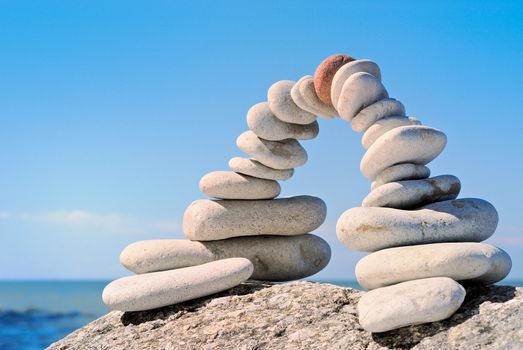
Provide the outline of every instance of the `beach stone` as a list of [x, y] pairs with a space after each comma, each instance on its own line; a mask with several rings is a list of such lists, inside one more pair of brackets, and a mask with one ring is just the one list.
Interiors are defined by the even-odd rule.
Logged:
[[365, 72], [358, 72], [350, 76], [343, 85], [337, 104], [336, 108], [341, 118], [347, 121], [351, 121], [360, 111], [378, 101], [389, 97], [387, 91], [380, 81], [374, 76]]
[[338, 113], [332, 104], [327, 104], [320, 100], [317, 95], [315, 89], [314, 83], [312, 78], [306, 78], [298, 86], [300, 93], [303, 97], [306, 104], [307, 104], [319, 112], [315, 114], [331, 118], [338, 116]]
[[337, 71], [344, 65], [355, 60], [350, 56], [342, 54], [335, 54], [330, 56], [321, 62], [318, 66], [314, 74], [313, 82], [317, 96], [324, 103], [328, 105], [332, 104], [331, 97], [331, 85], [334, 77]]
[[247, 114], [247, 123], [250, 129], [259, 137], [266, 140], [276, 141], [288, 139], [294, 139], [309, 140], [315, 138], [319, 132], [319, 126], [317, 121], [305, 125], [299, 124], [293, 124], [281, 121], [271, 111], [267, 102], [263, 102], [255, 105], [250, 108]]
[[228, 164], [231, 170], [243, 174], [263, 179], [276, 180], [285, 181], [292, 177], [294, 173], [294, 169], [274, 169], [266, 166], [254, 159], [245, 158], [241, 157], [233, 157]]
[[295, 83], [289, 80], [283, 80], [275, 83], [268, 89], [268, 103], [271, 110], [277, 118], [284, 122], [296, 124], [311, 124], [316, 120], [316, 116], [309, 112], [298, 107], [294, 102], [291, 96], [291, 91]]
[[430, 175], [430, 169], [426, 166], [417, 164], [409, 163], [403, 163], [401, 164], [397, 164], [385, 169], [377, 175], [376, 180], [372, 183], [371, 188], [373, 190], [382, 185], [386, 183], [397, 181], [408, 180], [412, 180], [428, 178]]
[[282, 198], [271, 200], [248, 201], [230, 200], [196, 200], [186, 209], [183, 219], [183, 232], [188, 239], [206, 241], [242, 236], [273, 235], [290, 236], [308, 233], [318, 228], [326, 218], [326, 204], [319, 198], [308, 196], [294, 196], [296, 197]]
[[299, 88], [302, 82], [307, 79], [313, 77], [309, 75], [306, 75], [299, 79], [294, 85], [291, 90], [291, 97], [295, 104], [300, 108], [315, 115], [319, 115], [320, 113], [319, 111], [315, 109], [307, 103], [301, 93]]
[[360, 169], [363, 175], [370, 179], [375, 179], [380, 172], [393, 165], [401, 163], [411, 163], [424, 165], [428, 163], [438, 156], [443, 150], [447, 141], [446, 135], [442, 132], [436, 129], [425, 126], [416, 125], [393, 128], [381, 136], [367, 151], [361, 161], [360, 165]]
[[353, 130], [357, 132], [364, 132], [377, 121], [385, 117], [398, 116], [405, 116], [406, 113], [404, 105], [398, 100], [391, 98], [387, 98], [376, 102], [367, 107], [362, 110], [352, 119], [351, 124]]
[[362, 204], [363, 207], [387, 207], [401, 209], [415, 208], [424, 205], [440, 201], [455, 199], [459, 194], [461, 187], [460, 181], [457, 177], [450, 175], [442, 175], [426, 179], [391, 182], [378, 187], [366, 196]]
[[333, 105], [336, 106], [340, 96], [343, 85], [348, 78], [355, 73], [361, 72], [365, 72], [370, 74], [374, 76], [381, 81], [381, 73], [379, 68], [377, 64], [371, 60], [365, 59], [351, 61], [344, 65], [337, 71], [332, 80], [331, 89], [331, 100]]
[[496, 209], [488, 202], [481, 199], [467, 198], [433, 203], [416, 210], [406, 210], [377, 207], [360, 207], [352, 208], [344, 212], [338, 220], [336, 230], [338, 238], [344, 245], [354, 250], [371, 252], [392, 247], [429, 243], [466, 241], [471, 242], [480, 242], [490, 237], [495, 231], [498, 221], [498, 215]]
[[277, 181], [258, 178], [229, 171], [214, 171], [203, 176], [200, 181], [199, 186], [201, 192], [211, 197], [223, 199], [242, 199], [246, 200], [265, 199], [272, 199], [280, 194], [281, 188]]
[[251, 131], [246, 131], [239, 136], [236, 143], [239, 149], [253, 157], [264, 165], [271, 168], [278, 169], [289, 169], [301, 166], [305, 164], [307, 160], [307, 152], [295, 139], [289, 139], [278, 141], [270, 141], [257, 137], [255, 133]]
[[196, 266], [173, 270], [124, 277], [114, 281], [105, 287], [102, 297], [104, 302], [110, 309], [124, 311], [140, 311], [153, 309], [209, 295], [232, 288], [247, 280], [253, 272], [253, 264], [246, 258], [232, 258], [212, 262]]
[[424, 279], [414, 280], [383, 288], [373, 290], [364, 294], [358, 302], [359, 323], [364, 329], [370, 332], [383, 332], [407, 326], [443, 320], [453, 315], [463, 303], [466, 293], [465, 289], [458, 283], [448, 277], [436, 277]]
[[485, 284], [492, 284], [505, 278], [511, 270], [511, 260], [508, 254], [495, 246], [483, 243], [439, 243], [390, 248], [375, 252], [361, 259], [356, 266], [356, 276], [359, 283], [364, 289], [374, 289], [411, 280], [434, 277], [449, 277], [456, 281], [477, 282]]
[[397, 127], [411, 125], [421, 125], [421, 122], [414, 117], [393, 116], [389, 117], [386, 117], [379, 120], [367, 129], [362, 138], [361, 142], [363, 147], [367, 149], [382, 135], [388, 131], [393, 129]]
[[136, 242], [131, 244], [124, 249], [120, 256], [120, 263], [134, 273], [144, 273], [175, 269], [198, 265], [213, 261], [235, 257], [242, 257], [248, 259], [253, 263], [254, 271], [251, 278], [256, 280], [271, 281], [287, 281], [304, 278], [313, 275], [323, 269], [329, 262], [331, 255], [330, 246], [321, 238], [311, 234], [294, 236], [273, 236], [239, 237], [216, 241], [201, 242], [175, 239], [152, 240]]

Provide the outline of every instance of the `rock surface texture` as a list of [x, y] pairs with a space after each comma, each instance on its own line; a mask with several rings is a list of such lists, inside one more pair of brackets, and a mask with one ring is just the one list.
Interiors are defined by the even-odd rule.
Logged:
[[274, 285], [260, 282], [248, 282], [223, 293], [145, 312], [128, 312], [114, 311], [78, 330], [48, 348], [52, 350], [76, 350], [99, 349], [125, 350], [160, 349], [228, 349], [251, 350], [287, 349], [292, 350], [332, 349], [355, 350], [400, 349], [432, 350], [481, 349], [503, 350], [523, 348], [523, 289], [506, 286], [469, 286], [464, 302], [454, 315], [443, 321], [407, 327], [383, 333], [371, 333], [362, 329], [358, 322], [357, 304], [364, 293], [353, 289], [324, 284], [301, 282]]

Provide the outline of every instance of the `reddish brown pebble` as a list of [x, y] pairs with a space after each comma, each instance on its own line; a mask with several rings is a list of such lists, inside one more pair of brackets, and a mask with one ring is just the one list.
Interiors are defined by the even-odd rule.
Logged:
[[319, 64], [314, 74], [313, 80], [316, 93], [319, 99], [326, 104], [331, 105], [331, 86], [333, 78], [338, 69], [345, 64], [354, 60], [356, 60], [350, 56], [342, 54], [336, 54], [327, 58]]

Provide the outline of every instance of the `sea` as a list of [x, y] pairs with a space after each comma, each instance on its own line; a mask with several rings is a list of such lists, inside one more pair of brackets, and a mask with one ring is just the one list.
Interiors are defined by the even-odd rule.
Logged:
[[[109, 311], [102, 302], [100, 294], [109, 281], [0, 281], [0, 350], [37, 350], [44, 349], [52, 343], [101, 316]], [[361, 289], [356, 281], [315, 281], [317, 282], [330, 283], [346, 287]], [[508, 280], [500, 284], [523, 286], [523, 280]]]

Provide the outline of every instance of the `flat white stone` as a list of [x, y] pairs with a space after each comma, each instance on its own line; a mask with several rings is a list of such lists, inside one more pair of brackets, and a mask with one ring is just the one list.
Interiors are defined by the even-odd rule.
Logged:
[[389, 98], [388, 94], [385, 88], [380, 81], [374, 76], [365, 72], [358, 72], [351, 75], [344, 83], [338, 100], [336, 108], [341, 118], [347, 121], [350, 121], [363, 109], [382, 99]]
[[365, 72], [371, 74], [379, 80], [381, 80], [381, 73], [379, 68], [377, 64], [371, 60], [366, 59], [356, 60], [347, 63], [338, 69], [333, 78], [331, 86], [331, 100], [333, 105], [336, 107], [342, 90], [343, 85], [348, 78], [354, 74], [360, 72]]
[[158, 308], [209, 295], [232, 288], [247, 280], [253, 272], [253, 264], [246, 258], [232, 258], [208, 263], [201, 265], [179, 269], [125, 277], [115, 280], [105, 287], [102, 297], [104, 302], [110, 309], [124, 311], [140, 311]]
[[376, 102], [365, 108], [358, 113], [352, 120], [351, 124], [354, 131], [359, 132], [363, 132], [365, 131], [378, 120], [386, 117], [395, 116], [405, 116], [406, 113], [404, 105], [399, 101], [392, 98], [387, 98]]
[[280, 281], [286, 281], [304, 278], [312, 275], [323, 269], [329, 263], [331, 252], [328, 243], [318, 236], [307, 234], [295, 236], [272, 236], [240, 237], [217, 241], [201, 242], [185, 240], [170, 239], [142, 241], [133, 243], [125, 248], [120, 256], [120, 262], [129, 270], [136, 273], [144, 273], [175, 269], [198, 265], [213, 261], [234, 257], [241, 257], [249, 259], [254, 264], [254, 271], [251, 278], [257, 280]]
[[466, 241], [471, 242], [480, 242], [490, 237], [495, 231], [498, 220], [497, 210], [485, 200], [469, 198], [438, 202], [425, 206], [418, 210], [406, 210], [377, 207], [362, 207], [352, 208], [344, 212], [339, 218], [336, 229], [338, 239], [350, 249], [370, 252], [392, 247], [429, 243]]
[[319, 132], [319, 126], [317, 121], [305, 125], [299, 124], [293, 124], [281, 121], [271, 111], [267, 102], [263, 102], [255, 105], [250, 108], [247, 114], [247, 123], [250, 129], [259, 137], [266, 140], [276, 141], [288, 139], [294, 139], [309, 140], [315, 138]]
[[320, 100], [316, 93], [314, 86], [313, 78], [309, 77], [302, 80], [298, 86], [300, 94], [304, 99], [305, 103], [310, 106], [315, 110], [318, 111], [318, 115], [330, 118], [336, 117], [338, 114], [335, 108], [330, 104], [326, 104]]
[[291, 90], [294, 85], [294, 82], [289, 80], [283, 80], [275, 83], [268, 89], [268, 102], [271, 110], [277, 118], [285, 122], [296, 124], [310, 124], [316, 120], [316, 116], [309, 112], [298, 107], [293, 100], [291, 96]]
[[274, 169], [266, 166], [254, 159], [245, 158], [241, 157], [235, 157], [230, 160], [228, 164], [231, 170], [236, 172], [255, 177], [264, 179], [277, 180], [284, 181], [292, 177], [294, 173], [294, 169]]
[[436, 202], [454, 199], [458, 197], [461, 187], [461, 183], [457, 177], [450, 175], [442, 175], [426, 179], [408, 180], [388, 183], [378, 187], [366, 196], [362, 204], [363, 207], [387, 207], [401, 209], [410, 209]]
[[420, 121], [413, 117], [392, 116], [390, 117], [386, 117], [379, 120], [367, 129], [362, 138], [361, 142], [363, 147], [367, 149], [382, 135], [388, 131], [397, 127], [409, 125], [421, 125]]
[[420, 165], [411, 163], [403, 163], [401, 164], [397, 164], [385, 169], [377, 175], [376, 180], [372, 183], [371, 188], [373, 190], [382, 185], [386, 183], [397, 181], [408, 180], [412, 180], [428, 178], [430, 175], [430, 169], [424, 165]]
[[188, 239], [203, 241], [225, 239], [231, 237], [265, 235], [275, 235], [288, 236], [304, 234], [313, 231], [322, 224], [326, 216], [326, 204], [319, 198], [308, 196], [298, 196], [287, 198], [281, 198], [273, 200], [244, 201], [232, 200], [198, 200], [194, 202], [186, 209], [183, 219], [183, 232]]
[[461, 285], [449, 278], [443, 277], [430, 278], [410, 281], [391, 286], [370, 291], [364, 294], [358, 303], [359, 324], [366, 330], [370, 332], [383, 332], [407, 326], [443, 320], [453, 315], [464, 301], [466, 291]]
[[198, 184], [201, 192], [211, 197], [223, 199], [242, 199], [246, 200], [265, 199], [271, 199], [279, 195], [281, 190], [280, 186], [277, 181], [258, 178], [245, 175], [230, 171], [214, 171], [203, 176]]
[[303, 81], [309, 78], [313, 78], [311, 77], [313, 76], [307, 75], [299, 79], [294, 85], [291, 90], [291, 97], [295, 104], [300, 108], [315, 115], [319, 115], [320, 113], [319, 111], [315, 109], [306, 102], [300, 91], [300, 86]]
[[443, 150], [446, 144], [447, 139], [444, 133], [436, 129], [425, 126], [417, 125], [394, 128], [381, 136], [367, 151], [361, 161], [360, 165], [360, 169], [363, 175], [370, 179], [375, 179], [378, 174], [390, 166], [401, 163], [411, 163], [424, 165], [428, 163], [438, 156]]
[[301, 166], [305, 164], [307, 160], [307, 153], [303, 147], [294, 139], [290, 139], [279, 141], [271, 141], [258, 138], [255, 133], [251, 131], [248, 131], [241, 134], [238, 138], [236, 143], [239, 149], [253, 157], [262, 164], [275, 169], [289, 169]]
[[486, 284], [492, 284], [505, 278], [511, 270], [511, 260], [508, 254], [499, 248], [483, 243], [439, 243], [390, 248], [375, 252], [361, 259], [356, 266], [356, 276], [359, 283], [364, 289], [374, 289], [410, 280], [434, 277], [449, 277], [456, 281], [480, 282]]

